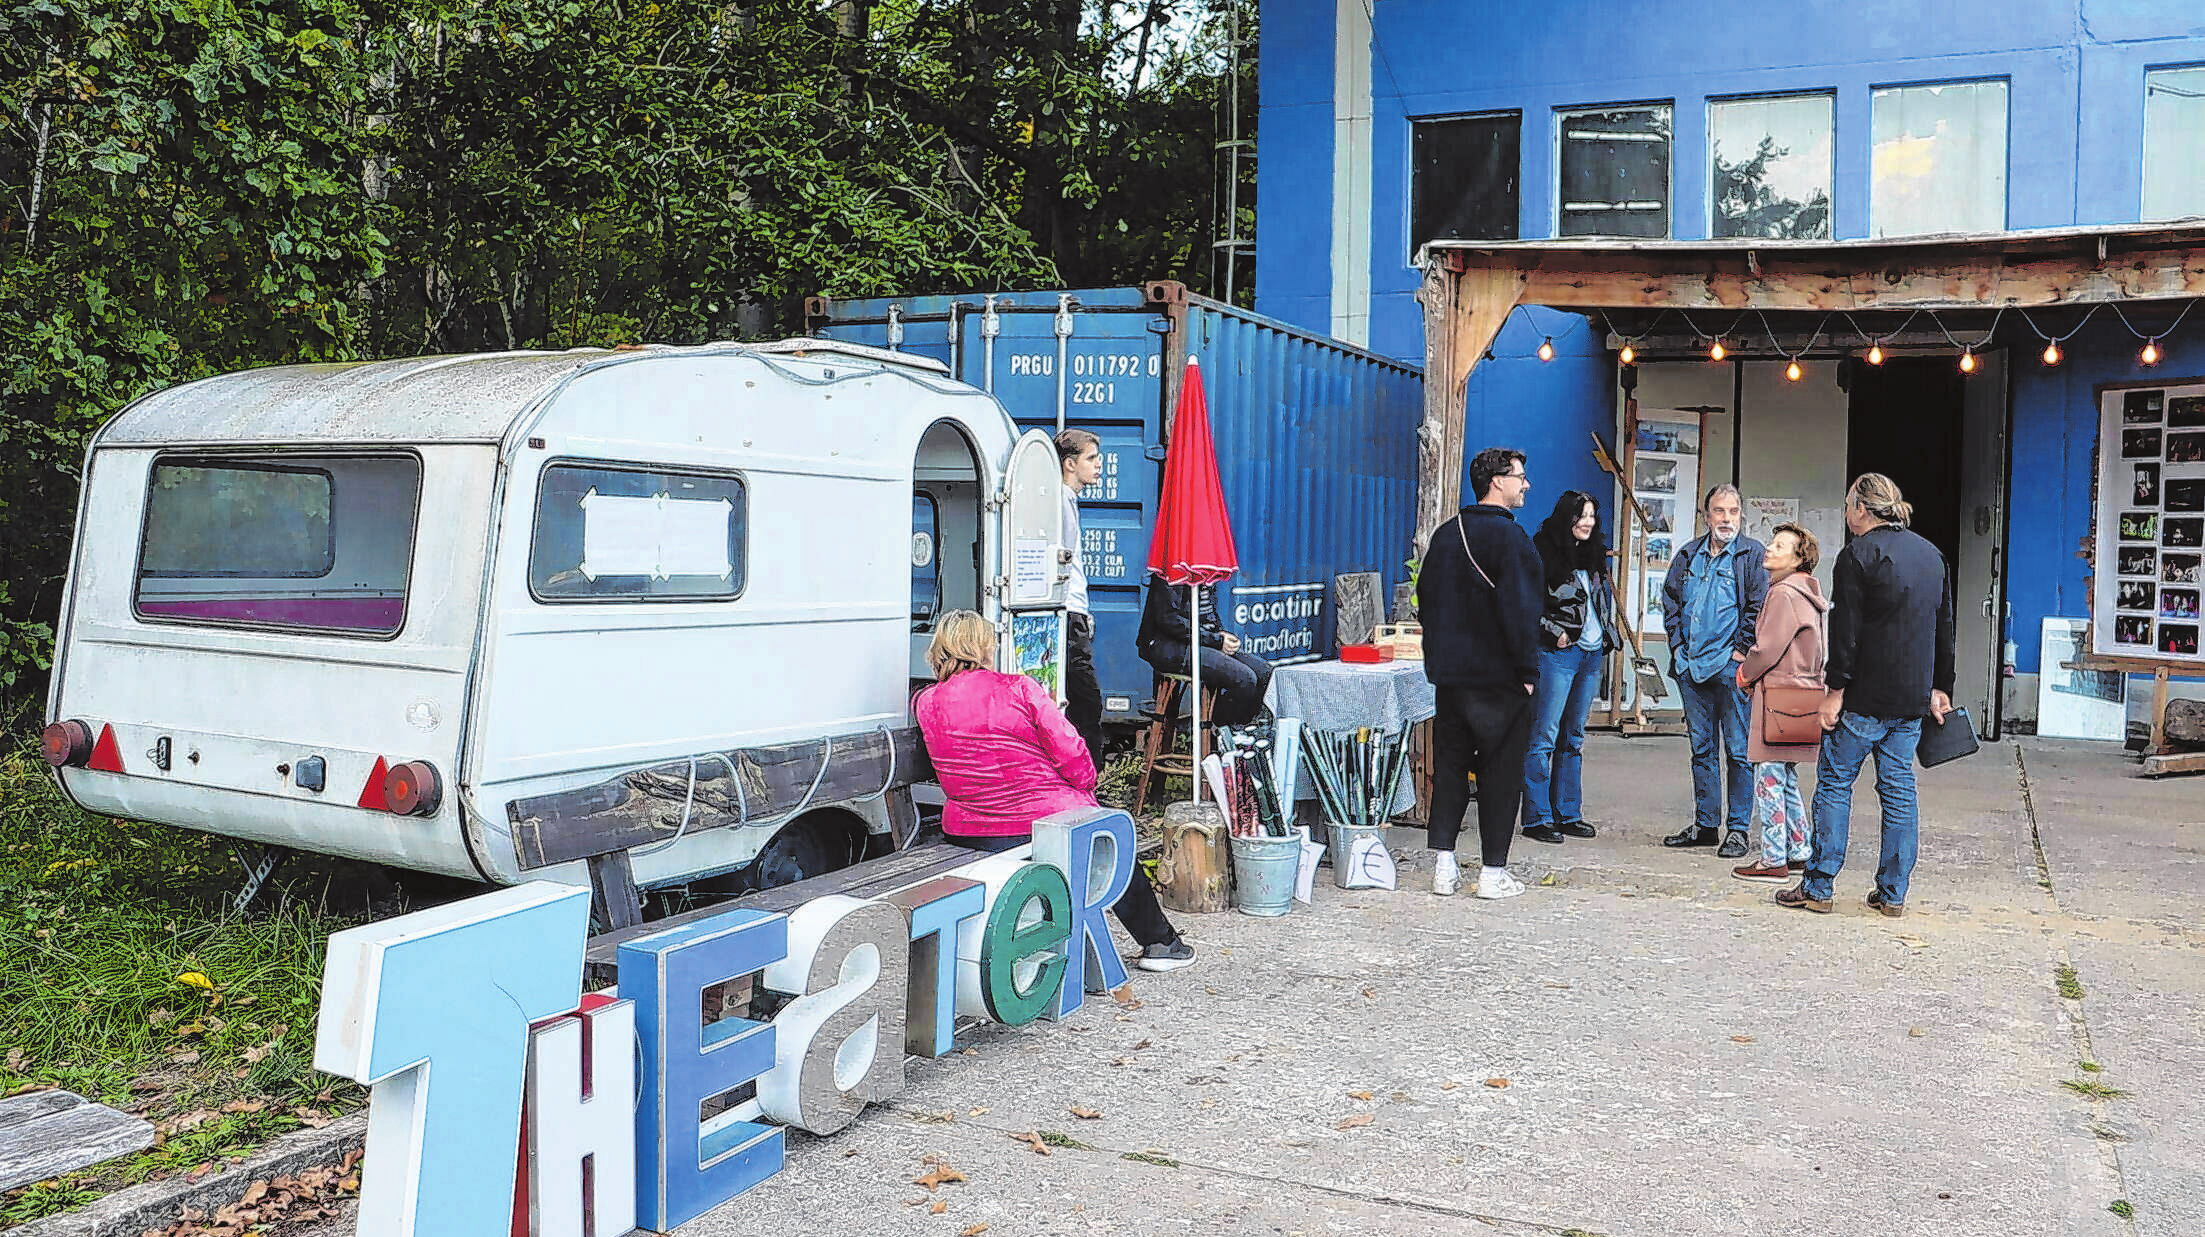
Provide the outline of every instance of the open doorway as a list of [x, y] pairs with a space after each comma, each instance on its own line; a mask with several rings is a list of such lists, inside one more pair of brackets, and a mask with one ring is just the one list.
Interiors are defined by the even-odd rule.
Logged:
[[933, 680], [925, 656], [939, 615], [955, 609], [980, 610], [983, 496], [977, 454], [963, 431], [948, 420], [933, 424], [921, 439], [915, 458], [913, 505], [910, 677], [915, 687]]
[[1846, 476], [1853, 479], [1868, 471], [1891, 476], [1914, 509], [1911, 529], [1931, 542], [1950, 565], [1958, 560], [1960, 532], [1960, 482], [1963, 405], [1968, 380], [1949, 357], [1889, 357], [1882, 365], [1856, 365], [1849, 391]]

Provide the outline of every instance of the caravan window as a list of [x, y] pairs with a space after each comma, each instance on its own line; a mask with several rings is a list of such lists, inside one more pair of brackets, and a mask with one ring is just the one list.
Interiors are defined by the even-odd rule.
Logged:
[[744, 587], [747, 510], [745, 484], [737, 476], [593, 464], [559, 463], [546, 466], [539, 491], [531, 552], [530, 587], [537, 599], [548, 602], [733, 599]]
[[375, 636], [394, 635], [403, 624], [420, 482], [420, 463], [412, 457], [283, 456], [162, 457], [151, 470], [136, 585], [135, 608], [141, 618], [306, 629]]

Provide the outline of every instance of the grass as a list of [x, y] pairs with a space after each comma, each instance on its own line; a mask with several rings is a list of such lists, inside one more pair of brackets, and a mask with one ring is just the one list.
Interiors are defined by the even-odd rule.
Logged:
[[59, 795], [31, 743], [0, 756], [0, 1046], [0, 1095], [58, 1086], [153, 1120], [160, 1138], [151, 1150], [0, 1195], [0, 1228], [71, 1209], [120, 1187], [246, 1154], [280, 1133], [325, 1121], [364, 1102], [363, 1089], [314, 1072], [311, 1061], [323, 953], [327, 936], [357, 919], [279, 893], [267, 913], [237, 919], [224, 910], [240, 876], [223, 843], [212, 836], [84, 814]]
[[1143, 1151], [1122, 1153], [1120, 1159], [1170, 1168], [1177, 1168], [1182, 1165], [1179, 1161], [1156, 1153]]
[[2116, 1199], [2109, 1204], [2107, 1209], [2112, 1213], [2125, 1220], [2130, 1220], [2134, 1218], [2134, 1208], [2126, 1199]]
[[2083, 999], [2085, 992], [2075, 967], [2067, 964], [2061, 964], [2055, 968], [2055, 980], [2058, 993], [2063, 999], [2078, 1000]]
[[2093, 1074], [2102, 1072], [2104, 1067], [2101, 1064], [2094, 1061], [2085, 1060], [2079, 1062], [2079, 1068], [2084, 1072]]
[[2126, 1097], [2129, 1092], [2103, 1084], [2091, 1079], [2062, 1079], [2060, 1085], [2078, 1094], [2097, 1100], [2108, 1100]]
[[1039, 1137], [1045, 1145], [1052, 1147], [1092, 1151], [1096, 1148], [1059, 1131], [1039, 1131]]

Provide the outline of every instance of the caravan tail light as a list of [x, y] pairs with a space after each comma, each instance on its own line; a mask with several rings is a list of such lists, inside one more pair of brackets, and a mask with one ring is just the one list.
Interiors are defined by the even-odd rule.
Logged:
[[54, 768], [80, 767], [88, 763], [94, 751], [94, 735], [88, 723], [74, 719], [55, 722], [45, 727], [42, 737], [42, 746], [46, 762]]
[[439, 806], [441, 795], [440, 777], [432, 764], [424, 761], [411, 761], [390, 766], [386, 771], [383, 782], [384, 797], [388, 810], [396, 814], [426, 816], [433, 815]]

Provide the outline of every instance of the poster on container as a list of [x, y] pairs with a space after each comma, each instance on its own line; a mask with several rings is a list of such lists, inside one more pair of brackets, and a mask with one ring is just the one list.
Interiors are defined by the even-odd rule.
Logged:
[[2201, 593], [2205, 586], [2199, 563], [2205, 555], [2205, 381], [2101, 390], [2100, 466], [2094, 512], [2096, 564], [2089, 649], [2098, 654], [2169, 663], [2205, 663], [2200, 651]]

